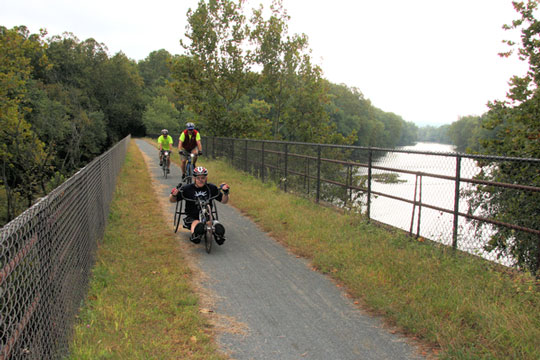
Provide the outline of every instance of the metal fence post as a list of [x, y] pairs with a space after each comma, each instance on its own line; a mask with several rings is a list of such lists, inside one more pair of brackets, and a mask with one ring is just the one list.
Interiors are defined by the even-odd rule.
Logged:
[[288, 170], [288, 145], [289, 144], [285, 143], [285, 147], [284, 152], [285, 152], [284, 167], [284, 182], [283, 180], [284, 186], [284, 191], [287, 192], [287, 188]]
[[305, 174], [304, 179], [304, 185], [306, 189], [306, 184], [307, 186], [307, 193], [309, 196], [310, 192], [310, 169], [309, 165], [310, 163], [310, 159], [308, 158], [306, 162]]
[[352, 206], [352, 196], [353, 192], [352, 187], [352, 166], [348, 164], [347, 167], [347, 173], [346, 186], [345, 205], [347, 205], [347, 198]]
[[458, 235], [459, 205], [460, 182], [461, 162], [461, 156], [458, 154], [456, 157], [456, 166], [455, 189], [454, 206], [454, 210], [453, 217], [454, 215], [453, 224], [453, 240], [452, 247], [457, 248]]
[[231, 153], [231, 163], [234, 168], [234, 162], [235, 150], [234, 152], [235, 144], [235, 139], [233, 139], [235, 138], [231, 139], [231, 148], [232, 146]]
[[372, 150], [369, 150], [368, 157], [368, 183], [367, 204], [367, 215], [368, 221], [370, 218], [371, 198], [371, 193], [372, 173]]
[[212, 158], [215, 158], [215, 136], [213, 136], [212, 139], [213, 140], [212, 143]]
[[262, 182], [264, 183], [264, 157], [265, 159], [264, 152], [264, 141], [262, 141], [261, 152], [261, 172], [260, 170]]
[[316, 196], [316, 202], [319, 203], [320, 199], [320, 182], [321, 162], [321, 147], [319, 144], [317, 147], [317, 177]]
[[246, 138], [245, 143], [244, 151], [245, 167], [245, 171], [248, 172], [248, 141]]

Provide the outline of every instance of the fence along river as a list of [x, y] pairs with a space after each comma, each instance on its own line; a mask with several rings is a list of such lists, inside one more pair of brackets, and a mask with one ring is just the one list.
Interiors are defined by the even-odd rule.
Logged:
[[[375, 220], [410, 232], [415, 235], [451, 246], [453, 234], [454, 218], [453, 214], [411, 204], [383, 196], [374, 196], [371, 201], [370, 217]], [[447, 209], [454, 209], [455, 181], [425, 176], [420, 178], [413, 174], [401, 173], [398, 178], [398, 183], [387, 183], [375, 180], [372, 184], [372, 191], [386, 193]], [[456, 163], [443, 156], [428, 156], [421, 154], [406, 152], [391, 152], [375, 161], [373, 165], [404, 169], [411, 169], [415, 171], [455, 177], [456, 171]], [[497, 252], [487, 252], [483, 248], [493, 230], [489, 224], [482, 227], [481, 240], [475, 239], [477, 235], [471, 223], [467, 222], [465, 218], [460, 218], [458, 228], [458, 249], [481, 256], [508, 266], [513, 265], [513, 260], [505, 256], [497, 258]], [[454, 146], [445, 144], [420, 142], [412, 146], [401, 147], [396, 150], [442, 153], [450, 153], [455, 151]], [[480, 169], [474, 159], [463, 158], [461, 166], [470, 179], [479, 173]], [[468, 213], [468, 200], [462, 196], [459, 203], [459, 212]], [[469, 184], [461, 184], [461, 190], [474, 188]], [[374, 169], [373, 174], [381, 174], [387, 172]], [[363, 198], [364, 204], [367, 199]]]
[[[314, 198], [316, 202], [325, 201], [347, 206], [353, 204], [360, 207], [369, 218], [407, 231], [422, 238], [426, 238], [508, 266], [514, 265], [513, 259], [502, 256], [496, 251], [489, 252], [484, 249], [493, 234], [495, 224], [517, 231], [540, 235], [540, 229], [523, 227], [518, 222], [504, 223], [476, 209], [472, 214], [468, 210], [470, 197], [466, 193], [477, 188], [478, 184], [488, 185], [498, 191], [526, 195], [535, 200], [540, 192], [540, 188], [531, 185], [529, 180], [521, 178], [522, 183], [498, 183], [474, 179], [480, 170], [477, 161], [494, 166], [505, 164], [512, 166], [519, 164], [532, 170], [540, 168], [540, 159], [513, 158], [483, 155], [471, 155], [455, 153], [452, 146], [434, 143], [419, 143], [415, 145], [393, 149], [372, 148], [351, 146], [247, 139], [204, 137], [203, 146], [206, 155], [224, 157], [236, 167], [259, 177], [264, 182], [271, 178], [285, 191], [292, 191]], [[371, 202], [366, 201], [369, 193]]]

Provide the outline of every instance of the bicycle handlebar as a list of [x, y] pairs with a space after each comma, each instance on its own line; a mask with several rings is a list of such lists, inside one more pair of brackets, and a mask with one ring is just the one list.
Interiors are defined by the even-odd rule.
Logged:
[[[208, 204], [219, 196], [219, 191], [218, 194], [207, 199], [203, 199], [200, 197], [195, 198], [197, 199], [191, 199], [183, 197], [182, 198], [187, 201], [199, 203], [199, 204], [201, 207], [206, 205], [207, 204]], [[219, 186], [218, 189], [219, 190], [221, 191], [222, 190], [222, 186]], [[183, 193], [180, 187], [179, 192]]]
[[179, 153], [180, 154], [185, 156], [189, 156], [193, 157], [198, 156], [201, 154], [197, 154], [189, 153], [188, 152], [184, 150], [180, 150]]

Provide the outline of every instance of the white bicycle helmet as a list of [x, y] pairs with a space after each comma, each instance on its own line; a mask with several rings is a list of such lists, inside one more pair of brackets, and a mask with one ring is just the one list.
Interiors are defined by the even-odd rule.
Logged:
[[193, 176], [207, 176], [208, 174], [208, 170], [205, 168], [201, 166], [197, 167], [193, 170]]

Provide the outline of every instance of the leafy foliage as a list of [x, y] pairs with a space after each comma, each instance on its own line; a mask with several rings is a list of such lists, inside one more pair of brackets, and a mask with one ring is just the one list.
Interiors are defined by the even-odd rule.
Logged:
[[482, 119], [477, 116], [467, 116], [459, 118], [459, 120], [451, 124], [447, 133], [458, 152], [463, 152], [468, 151], [470, 152], [479, 150], [479, 139], [482, 135], [480, 134], [482, 129], [481, 125]]
[[395, 114], [387, 113], [372, 106], [359, 90], [335, 85], [324, 79], [322, 70], [312, 63], [307, 37], [303, 34], [288, 34], [288, 17], [281, 0], [273, 1], [267, 18], [262, 6], [247, 17], [243, 1], [225, 0], [200, 0], [196, 9], [188, 11], [187, 41], [182, 43], [186, 51], [184, 55], [172, 55], [163, 49], [151, 52], [147, 58], [137, 63], [120, 52], [111, 57], [105, 45], [91, 38], [81, 41], [72, 32], [45, 38], [46, 32], [31, 35], [25, 27], [18, 27], [11, 30], [1, 27], [0, 84], [0, 113], [3, 139], [1, 151], [3, 169], [1, 185], [9, 210], [1, 222], [9, 220], [37, 198], [46, 194], [61, 179], [65, 179], [115, 142], [128, 134], [139, 135], [167, 128], [174, 132], [180, 131], [186, 121], [193, 121], [204, 135], [219, 135], [264, 139], [282, 139], [294, 141], [390, 147], [414, 142], [417, 127]]
[[369, 100], [364, 98], [364, 96], [360, 90], [356, 88], [350, 88], [343, 84], [338, 85], [329, 83], [329, 90], [330, 102], [327, 108], [331, 121], [336, 124], [338, 132], [345, 135], [354, 134], [358, 135], [354, 145], [365, 146], [392, 147], [412, 144], [416, 141], [418, 128], [415, 124], [409, 122], [405, 122], [401, 117], [395, 114], [385, 112], [373, 106]]
[[[190, 59], [182, 57], [175, 62], [174, 69], [175, 76], [187, 90], [180, 90], [188, 108], [196, 114], [200, 128], [208, 135], [242, 134], [247, 137], [257, 132], [256, 128], [242, 114], [240, 109], [245, 108], [241, 104], [253, 81], [253, 77], [249, 73], [251, 61], [250, 50], [245, 50], [248, 33], [245, 23], [245, 17], [242, 12], [242, 2], [236, 3], [230, 0], [211, 0], [207, 2], [200, 1], [197, 10], [188, 12], [188, 31], [185, 36], [190, 40], [190, 44], [180, 43], [189, 51]], [[182, 78], [181, 74], [195, 75]]]
[[142, 111], [144, 107], [142, 99], [142, 81], [136, 64], [120, 53], [109, 59], [105, 46], [90, 38], [82, 42], [72, 34], [67, 33], [44, 40], [46, 33], [30, 34], [25, 26], [10, 29], [0, 26], [0, 120], [1, 136], [0, 154], [2, 170], [1, 186], [7, 209], [0, 222], [4, 224], [33, 203], [35, 199], [45, 195], [58, 180], [65, 178], [98, 155], [118, 139], [132, 133], [142, 132]]
[[165, 96], [158, 96], [148, 105], [143, 115], [143, 122], [148, 133], [155, 134], [160, 133], [163, 128], [165, 128], [174, 133], [178, 133], [184, 128], [180, 123], [180, 113], [176, 108], [174, 104], [170, 103]]
[[30, 35], [25, 27], [18, 27], [10, 30], [0, 26], [0, 151], [0, 159], [1, 173], [0, 182], [6, 194], [7, 210], [6, 217], [10, 219], [15, 216], [15, 209], [20, 207], [16, 203], [19, 199], [24, 199], [29, 207], [32, 200], [32, 194], [38, 185], [40, 176], [46, 166], [47, 157], [44, 151], [44, 144], [31, 129], [31, 125], [25, 120], [25, 116], [31, 112], [31, 108], [26, 106], [25, 101], [31, 81], [32, 69], [32, 58], [44, 65], [47, 61], [42, 49], [41, 39], [44, 34], [36, 35]]
[[438, 127], [430, 126], [425, 126], [418, 129], [417, 137], [418, 141], [435, 142], [446, 144], [451, 144], [453, 140], [449, 137], [448, 132], [450, 125], [443, 125]]
[[[538, 38], [540, 34], [540, 23], [534, 16], [538, 5], [537, 1], [530, 0], [526, 3], [514, 2], [514, 8], [522, 17], [504, 28], [508, 29], [520, 29], [522, 44], [518, 50], [519, 58], [529, 63], [529, 69], [526, 75], [513, 77], [510, 82], [510, 88], [506, 100], [489, 102], [490, 110], [482, 120], [482, 126], [491, 132], [491, 136], [481, 139], [482, 153], [540, 159], [540, 122], [538, 116], [540, 112], [540, 59], [539, 55], [540, 45]], [[537, 229], [540, 210], [540, 192], [517, 192], [513, 190], [481, 186], [477, 195], [471, 202], [472, 206], [500, 221], [518, 224], [528, 228]], [[517, 265], [539, 275], [540, 265], [540, 240], [538, 235], [510, 229], [504, 226], [495, 225], [495, 230], [487, 249], [497, 249], [502, 253], [511, 255], [517, 260]], [[502, 161], [496, 164], [484, 165], [482, 171], [478, 176], [479, 179], [515, 184], [523, 184], [540, 187], [540, 178], [538, 174], [538, 165], [534, 163], [506, 163]], [[507, 41], [508, 45], [515, 46], [513, 42]], [[511, 51], [500, 55], [509, 56]]]
[[[359, 121], [363, 114], [346, 112], [341, 109], [341, 95], [349, 96], [347, 88], [339, 94], [332, 94], [333, 85], [323, 78], [322, 70], [312, 63], [306, 35], [288, 34], [288, 16], [280, 0], [273, 1], [267, 18], [263, 17], [264, 11], [262, 6], [254, 10], [248, 24], [243, 8], [243, 1], [200, 1], [196, 10], [188, 12], [188, 30], [185, 36], [191, 41], [183, 44], [187, 54], [175, 58], [173, 69], [174, 85], [182, 107], [194, 113], [196, 120], [205, 134], [263, 138], [308, 142], [351, 144], [356, 142], [358, 130], [366, 130], [362, 134], [370, 145], [394, 146], [401, 141], [408, 143], [415, 139], [415, 127], [411, 124], [407, 125], [398, 115], [381, 112], [364, 101], [363, 105], [370, 114], [365, 124]], [[252, 72], [253, 67], [261, 72]], [[343, 113], [347, 116], [332, 116]], [[398, 130], [398, 135], [389, 133]]]

